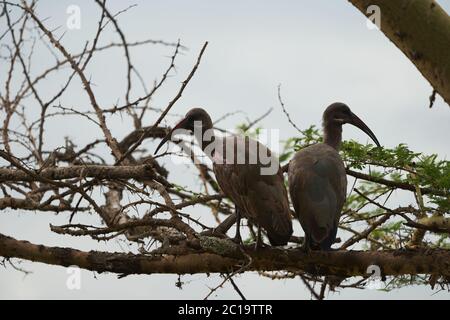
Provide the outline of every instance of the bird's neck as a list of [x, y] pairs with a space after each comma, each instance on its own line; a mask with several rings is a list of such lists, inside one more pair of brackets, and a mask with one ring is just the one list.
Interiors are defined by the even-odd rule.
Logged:
[[194, 130], [194, 135], [198, 143], [203, 151], [205, 152], [205, 150], [208, 146], [209, 145], [215, 141], [215, 137], [212, 123], [207, 123], [201, 127], [195, 127]]
[[334, 124], [325, 124], [324, 127], [324, 143], [332, 147], [337, 150], [341, 149], [340, 148], [341, 143], [342, 139], [342, 125]]

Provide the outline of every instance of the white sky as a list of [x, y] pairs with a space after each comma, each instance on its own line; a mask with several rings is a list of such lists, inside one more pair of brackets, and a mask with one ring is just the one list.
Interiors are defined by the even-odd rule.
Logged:
[[[327, 105], [335, 101], [345, 102], [369, 125], [384, 146], [390, 147], [406, 142], [413, 150], [439, 154], [443, 159], [449, 155], [448, 140], [449, 108], [439, 96], [432, 110], [428, 109], [428, 98], [432, 89], [413, 65], [381, 32], [367, 29], [365, 17], [345, 0], [287, 1], [144, 1], [110, 1], [109, 6], [113, 13], [136, 3], [137, 7], [119, 16], [119, 23], [130, 42], [150, 38], [176, 42], [178, 38], [188, 49], [177, 61], [177, 72], [154, 100], [154, 107], [165, 107], [173, 97], [192, 66], [203, 43], [210, 41], [199, 69], [180, 100], [173, 109], [174, 113], [183, 114], [192, 106], [201, 106], [208, 110], [214, 120], [229, 112], [243, 109], [249, 118], [256, 118], [273, 106], [272, 114], [260, 123], [264, 128], [280, 128], [282, 138], [295, 136], [296, 132], [287, 122], [277, 102], [277, 84], [282, 83], [282, 95], [291, 116], [299, 126], [320, 125], [322, 112]], [[183, 276], [182, 281], [186, 282], [183, 291], [175, 287], [176, 275], [130, 276], [118, 281], [114, 275], [95, 275], [88, 271], [82, 271], [82, 290], [72, 292], [66, 288], [66, 268], [24, 262], [23, 267], [34, 272], [26, 277], [9, 267], [0, 273], [0, 298], [149, 298], [166, 299], [203, 298], [210, 289], [222, 281], [216, 274], [207, 278], [203, 275]], [[4, 210], [0, 214], [0, 232], [17, 238], [50, 245], [71, 246], [85, 250], [121, 250], [116, 243], [100, 244], [87, 239], [64, 237], [50, 234], [48, 224], [67, 224], [67, 216]], [[52, 29], [59, 26], [58, 34], [65, 32], [62, 42], [68, 49], [79, 52], [96, 31], [99, 9], [94, 5], [81, 0], [59, 1], [40, 0], [38, 8], [41, 18], [50, 17], [44, 22]], [[93, 59], [88, 72], [94, 84], [94, 90], [102, 107], [109, 107], [118, 101], [123, 103], [125, 88], [123, 50], [117, 49]], [[236, 281], [247, 298], [310, 299], [309, 294], [299, 279], [288, 281], [272, 281], [253, 274], [238, 276]], [[148, 45], [131, 51], [134, 63], [148, 83], [159, 77], [165, 69], [174, 48]], [[80, 147], [101, 132], [86, 121], [66, 122], [55, 119], [48, 122], [48, 149], [64, 145], [64, 136], [70, 135]], [[352, 298], [364, 299], [393, 298], [449, 298], [447, 293], [435, 293], [428, 287], [409, 287], [389, 293], [366, 290], [345, 290], [329, 295], [329, 299]], [[61, 104], [89, 111], [89, 104], [84, 92], [74, 84], [71, 95], [62, 97]], [[69, 4], [80, 5], [82, 25], [81, 30], [66, 30], [66, 9]], [[131, 124], [116, 117], [108, 122], [115, 136], [122, 137], [132, 129]], [[187, 185], [192, 183], [193, 174], [180, 165], [172, 169], [171, 178]], [[366, 142], [370, 139], [355, 128], [344, 127], [344, 138]], [[42, 92], [54, 93], [62, 83], [56, 78], [48, 80], [39, 87]], [[37, 52], [36, 72], [53, 60], [47, 51]], [[245, 118], [238, 114], [220, 123], [222, 127], [233, 128]], [[229, 285], [217, 292], [216, 298], [239, 298]], [[103, 43], [119, 40], [112, 31], [102, 38]], [[155, 114], [148, 113], [144, 125], [155, 122]], [[440, 4], [450, 13], [450, 0], [440, 0]], [[144, 94], [136, 81], [135, 98]], [[167, 123], [172, 125], [176, 117], [167, 117]], [[77, 222], [93, 220], [82, 216]], [[148, 142], [148, 150], [153, 150], [154, 144]]]

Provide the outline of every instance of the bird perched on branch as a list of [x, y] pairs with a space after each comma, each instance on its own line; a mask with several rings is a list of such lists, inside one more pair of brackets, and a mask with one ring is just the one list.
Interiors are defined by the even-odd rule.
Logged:
[[344, 164], [339, 154], [339, 150], [342, 139], [342, 126], [347, 123], [355, 126], [363, 131], [379, 146], [379, 142], [374, 134], [364, 122], [353, 113], [348, 106], [342, 103], [332, 103], [325, 111], [323, 115], [323, 129], [324, 133], [323, 142], [309, 146], [297, 152], [291, 161], [288, 168], [289, 191], [296, 215], [300, 222], [305, 233], [305, 241], [304, 246], [305, 250], [314, 249], [329, 250], [336, 239], [337, 230], [341, 211], [346, 199], [347, 179]]
[[214, 136], [212, 120], [205, 110], [200, 108], [193, 108], [186, 115], [161, 142], [154, 153], [157, 153], [161, 146], [182, 130], [192, 131], [204, 153], [212, 160], [214, 172], [218, 183], [223, 193], [234, 202], [236, 211], [236, 234], [235, 239], [241, 244], [240, 225], [241, 216], [246, 218], [258, 227], [257, 246], [262, 245], [261, 234], [261, 226], [266, 232], [271, 245], [286, 245], [292, 233], [292, 224], [287, 193], [278, 159], [272, 155], [270, 150], [257, 141], [250, 138], [236, 135], [224, 137]]

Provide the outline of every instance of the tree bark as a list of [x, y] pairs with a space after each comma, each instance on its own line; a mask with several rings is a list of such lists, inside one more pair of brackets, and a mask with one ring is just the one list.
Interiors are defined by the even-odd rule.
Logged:
[[372, 14], [367, 12], [368, 7], [374, 5], [379, 6], [381, 13], [381, 30], [414, 64], [423, 75], [450, 106], [450, 17], [435, 0], [348, 0], [366, 16]]
[[219, 273], [227, 273], [233, 270], [237, 270], [247, 263], [251, 256], [251, 262], [244, 271], [295, 271], [307, 272], [317, 275], [334, 275], [343, 277], [360, 276], [369, 276], [366, 269], [372, 264], [380, 267], [382, 276], [390, 276], [410, 274], [432, 274], [446, 277], [450, 277], [450, 251], [439, 249], [422, 249], [379, 251], [333, 251], [329, 252], [313, 251], [308, 254], [298, 249], [264, 248], [256, 251], [250, 247], [245, 249], [245, 256], [232, 241], [208, 237], [199, 241], [202, 247], [207, 251], [195, 253], [191, 252], [179, 255], [164, 254], [152, 255], [141, 255], [92, 251], [86, 252], [68, 248], [52, 247], [33, 244], [27, 241], [22, 241], [0, 234], [0, 256], [8, 258], [18, 258], [55, 265], [66, 266], [76, 265], [84, 269], [100, 272], [109, 272], [123, 274], [146, 274], [161, 273], [170, 274]]
[[[139, 180], [146, 179], [153, 179], [155, 176], [152, 166], [148, 164], [143, 165], [129, 166], [117, 166], [95, 165], [59, 167], [47, 168], [38, 173], [39, 177], [54, 180], [60, 180], [84, 177], [89, 177], [101, 179], [135, 179]], [[36, 181], [36, 178], [21, 170], [0, 168], [0, 182], [25, 181]]]

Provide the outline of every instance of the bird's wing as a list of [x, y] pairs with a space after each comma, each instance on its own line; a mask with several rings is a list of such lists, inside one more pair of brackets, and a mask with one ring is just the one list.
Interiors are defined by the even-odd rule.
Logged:
[[[287, 194], [280, 168], [278, 162], [274, 174], [262, 174], [262, 168], [267, 168], [266, 161], [260, 161], [260, 155], [265, 151], [267, 156], [272, 156], [269, 150], [257, 142], [253, 141], [261, 152], [256, 155], [256, 163], [250, 162], [250, 157], [255, 157], [254, 148], [248, 148], [249, 137], [245, 140], [238, 140], [237, 146], [238, 152], [244, 152], [246, 156], [246, 163], [234, 163], [214, 164], [214, 170], [219, 185], [224, 193], [241, 209], [244, 216], [265, 229], [269, 234], [272, 233], [275, 238], [280, 234], [285, 238], [292, 234], [292, 225]], [[245, 141], [248, 151], [239, 150], [243, 145], [241, 141]]]
[[314, 148], [316, 149], [300, 151], [295, 156], [290, 165], [289, 172], [289, 184], [292, 201], [297, 215], [306, 233], [310, 234], [312, 238], [315, 242], [320, 243], [332, 234], [336, 232], [341, 210], [345, 199], [346, 179], [345, 174], [345, 170], [338, 154], [326, 148]]

